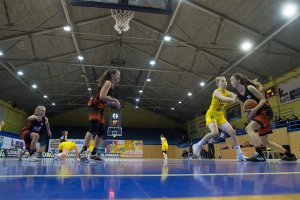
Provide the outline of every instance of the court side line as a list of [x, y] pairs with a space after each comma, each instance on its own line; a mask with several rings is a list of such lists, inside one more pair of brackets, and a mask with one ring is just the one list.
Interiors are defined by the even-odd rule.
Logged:
[[150, 198], [147, 200], [265, 200], [269, 199], [276, 200], [292, 200], [299, 199], [300, 195], [300, 194], [275, 194], [271, 195], [261, 194], [263, 195], [244, 196], [220, 196], [202, 197], [184, 197], [164, 198]]
[[[48, 174], [42, 175], [33, 174], [29, 175], [0, 175], [0, 178], [17, 178], [36, 177], [160, 177], [163, 175], [159, 174], [110, 174], [112, 175], [106, 174], [89, 174], [91, 175], [86, 174], [62, 175], [55, 175], [57, 174], [49, 175]], [[176, 177], [195, 176], [239, 176], [244, 175], [242, 176], [249, 175], [296, 175], [300, 174], [300, 172], [263, 172], [259, 173], [219, 173], [215, 174], [211, 173], [212, 174], [168, 174], [168, 177]]]

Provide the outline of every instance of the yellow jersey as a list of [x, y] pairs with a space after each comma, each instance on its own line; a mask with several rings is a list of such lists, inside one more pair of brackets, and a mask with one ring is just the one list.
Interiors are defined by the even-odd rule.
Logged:
[[69, 149], [67, 150], [72, 150], [76, 148], [76, 144], [73, 142], [63, 142], [59, 144], [58, 149], [58, 150]]
[[[208, 116], [209, 115], [216, 113], [223, 112], [223, 110], [225, 106], [228, 103], [221, 100], [217, 97], [216, 96], [212, 96], [212, 99], [211, 104], [207, 112]], [[225, 97], [231, 97], [231, 93], [228, 91], [227, 90], [223, 91], [219, 88], [215, 91], [217, 91], [223, 95]]]
[[165, 137], [161, 137], [161, 144], [164, 145], [168, 145], [167, 140]]

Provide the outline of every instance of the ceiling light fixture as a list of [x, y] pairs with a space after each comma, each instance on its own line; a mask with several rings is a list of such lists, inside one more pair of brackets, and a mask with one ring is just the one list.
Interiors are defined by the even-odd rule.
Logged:
[[288, 3], [287, 3], [283, 6], [282, 11], [282, 15], [287, 18], [291, 18], [291, 17], [295, 16], [298, 10], [298, 8], [296, 4], [290, 2]]
[[83, 56], [79, 55], [78, 54], [78, 58], [77, 56], [78, 60], [82, 61], [84, 58]]
[[19, 76], [23, 76], [24, 75], [22, 71], [18, 71], [17, 73]]
[[64, 26], [63, 29], [68, 32], [71, 31], [71, 27], [69, 26]]
[[164, 41], [165, 41], [169, 42], [171, 39], [171, 37], [167, 35], [165, 36], [164, 37]]
[[241, 47], [240, 45], [241, 50], [246, 51], [248, 51], [252, 49], [253, 45], [252, 43], [248, 41], [244, 41], [241, 45]]

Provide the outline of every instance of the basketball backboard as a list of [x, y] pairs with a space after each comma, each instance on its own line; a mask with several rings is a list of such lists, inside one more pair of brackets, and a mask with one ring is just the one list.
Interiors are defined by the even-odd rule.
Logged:
[[107, 136], [117, 137], [118, 136], [122, 136], [122, 109], [120, 109], [118, 110], [109, 108], [109, 125], [107, 129]]
[[170, 15], [172, 12], [172, 0], [71, 0], [71, 4], [74, 6], [91, 7], [98, 7], [110, 9], [130, 10], [140, 12], [146, 12], [162, 14], [166, 14]]

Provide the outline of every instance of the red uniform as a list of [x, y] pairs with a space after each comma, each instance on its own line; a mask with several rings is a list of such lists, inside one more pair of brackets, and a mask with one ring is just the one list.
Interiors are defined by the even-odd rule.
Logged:
[[[255, 121], [261, 125], [261, 129], [260, 127], [257, 131], [259, 134], [259, 136], [263, 136], [269, 134], [273, 133], [272, 132], [271, 124], [270, 123], [273, 117], [273, 112], [268, 102], [266, 102], [255, 114], [250, 120]], [[243, 94], [239, 94], [241, 93], [237, 92], [237, 95], [240, 100], [244, 102], [249, 99], [254, 99], [258, 104], [260, 100], [247, 89], [247, 87], [245, 87], [245, 93]]]

